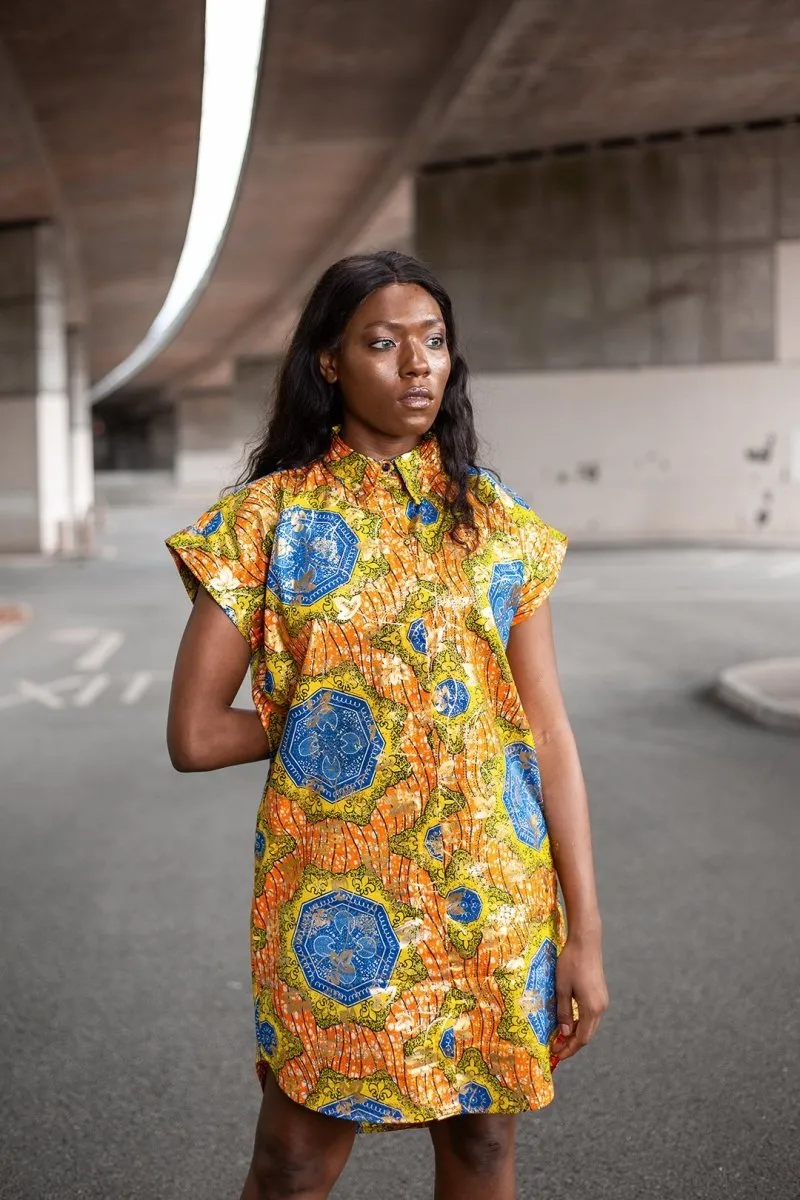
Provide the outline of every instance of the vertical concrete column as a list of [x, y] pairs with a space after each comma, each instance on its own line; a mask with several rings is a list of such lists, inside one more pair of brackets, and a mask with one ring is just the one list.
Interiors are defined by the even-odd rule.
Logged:
[[204, 389], [184, 392], [176, 400], [176, 437], [175, 482], [180, 490], [201, 494], [218, 492], [234, 482], [237, 472], [237, 462], [240, 452], [234, 440], [233, 418], [234, 404], [230, 389]]
[[93, 540], [94, 507], [95, 503], [94, 480], [93, 446], [88, 372], [86, 360], [84, 330], [73, 325], [67, 332], [68, 385], [70, 420], [70, 474], [72, 509], [76, 544], [85, 550], [91, 547]]
[[242, 453], [246, 454], [265, 432], [274, 404], [275, 389], [280, 368], [280, 359], [244, 357], [236, 360], [234, 376], [234, 435]]
[[70, 428], [63, 279], [58, 229], [49, 222], [0, 226], [0, 512], [0, 550], [51, 553], [72, 548], [72, 506], [70, 480]]

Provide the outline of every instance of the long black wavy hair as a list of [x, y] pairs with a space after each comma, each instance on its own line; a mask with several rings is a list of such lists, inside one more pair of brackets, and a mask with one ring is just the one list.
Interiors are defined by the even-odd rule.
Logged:
[[467, 365], [458, 347], [451, 299], [432, 272], [419, 261], [398, 251], [388, 250], [346, 257], [330, 266], [317, 282], [306, 303], [281, 366], [276, 383], [274, 407], [261, 441], [253, 448], [239, 482], [240, 486], [279, 470], [305, 466], [328, 452], [333, 428], [342, 422], [343, 412], [340, 388], [324, 379], [319, 366], [321, 352], [338, 350], [346, 325], [361, 302], [377, 289], [393, 284], [415, 284], [427, 291], [440, 306], [452, 368], [432, 430], [438, 439], [443, 466], [452, 484], [447, 500], [453, 520], [453, 534], [461, 542], [466, 531], [475, 531], [474, 515], [466, 481], [475, 470], [477, 444]]

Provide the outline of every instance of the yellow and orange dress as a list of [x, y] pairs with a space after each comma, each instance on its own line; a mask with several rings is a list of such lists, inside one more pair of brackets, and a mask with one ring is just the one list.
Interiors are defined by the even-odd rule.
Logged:
[[451, 537], [438, 441], [431, 435], [412, 451], [383, 464], [354, 451], [334, 432], [329, 454], [305, 467], [275, 472], [228, 496], [168, 542], [192, 598], [200, 583], [235, 623], [251, 647], [252, 696], [263, 725], [271, 761], [257, 820], [252, 918], [252, 976], [260, 1078], [269, 1066], [286, 1095], [310, 1108], [375, 1129], [427, 1122], [465, 1112], [512, 1113], [543, 1107], [553, 1098], [550, 1048], [556, 1029], [554, 967], [564, 939], [534, 743], [505, 655], [510, 628], [533, 613], [557, 580], [567, 541], [486, 471], [471, 475], [478, 542], [465, 548]]

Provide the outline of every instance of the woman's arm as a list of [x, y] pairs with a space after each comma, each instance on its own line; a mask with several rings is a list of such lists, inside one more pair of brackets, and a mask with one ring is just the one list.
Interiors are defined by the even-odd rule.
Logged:
[[[545, 817], [553, 856], [567, 911], [568, 939], [557, 966], [558, 1019], [564, 1043], [554, 1049], [561, 1060], [571, 1056], [592, 1037], [609, 1002], [602, 966], [602, 929], [596, 891], [587, 795], [575, 741], [565, 709], [558, 676], [549, 603], [545, 602], [532, 617], [512, 627], [507, 650], [508, 660], [535, 741], [542, 780]], [[580, 1019], [575, 1023], [572, 1012], [573, 995], [579, 1006]]]
[[255, 711], [231, 708], [247, 671], [250, 659], [250, 646], [220, 606], [200, 587], [180, 645], [173, 675], [167, 729], [167, 746], [173, 766], [181, 772], [207, 771], [267, 758], [267, 741], [258, 715]]

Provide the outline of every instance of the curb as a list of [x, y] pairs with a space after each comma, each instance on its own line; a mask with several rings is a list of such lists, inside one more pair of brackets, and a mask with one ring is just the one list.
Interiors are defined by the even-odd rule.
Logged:
[[755, 722], [771, 728], [800, 733], [800, 658], [766, 660], [732, 667], [722, 672], [718, 679], [715, 692], [721, 702]]

